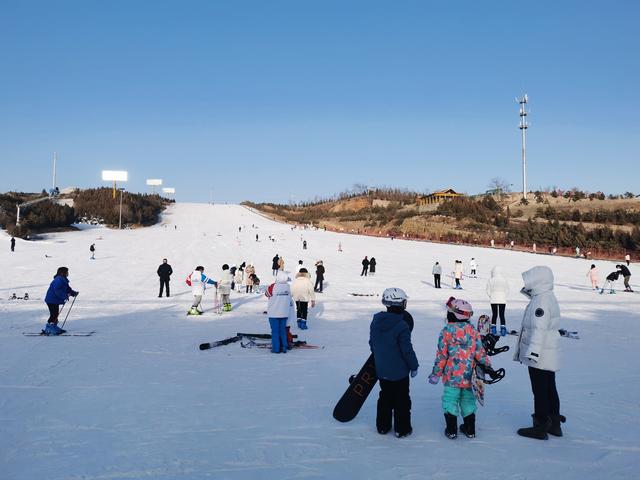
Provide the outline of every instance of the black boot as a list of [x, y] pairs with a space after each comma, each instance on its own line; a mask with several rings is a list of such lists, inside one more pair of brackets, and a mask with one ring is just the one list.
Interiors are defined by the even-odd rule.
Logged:
[[563, 433], [561, 427], [561, 423], [566, 423], [566, 418], [562, 415], [551, 415], [551, 425], [548, 431], [548, 433], [557, 437], [562, 437]]
[[449, 413], [445, 413], [444, 415], [446, 423], [445, 435], [450, 439], [454, 439], [457, 438], [457, 417]]
[[542, 440], [547, 440], [548, 436], [547, 434], [551, 426], [551, 419], [548, 417], [542, 421], [538, 419], [534, 415], [533, 420], [533, 426], [528, 428], [522, 428], [518, 429], [517, 433], [522, 436]]
[[475, 438], [475, 414], [473, 413], [464, 418], [464, 423], [460, 426], [460, 430], [466, 437], [471, 438]]

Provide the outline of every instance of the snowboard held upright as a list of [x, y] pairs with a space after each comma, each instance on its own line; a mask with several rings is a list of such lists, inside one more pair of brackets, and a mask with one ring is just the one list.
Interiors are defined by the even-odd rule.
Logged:
[[333, 413], [333, 417], [340, 422], [349, 422], [355, 418], [378, 380], [376, 373], [374, 356], [371, 354], [359, 372], [352, 379], [349, 386], [334, 408]]

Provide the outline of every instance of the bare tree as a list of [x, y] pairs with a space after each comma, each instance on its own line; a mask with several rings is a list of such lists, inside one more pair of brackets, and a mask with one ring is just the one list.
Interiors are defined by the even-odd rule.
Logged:
[[508, 181], [501, 177], [495, 177], [490, 180], [489, 185], [490, 189], [494, 191], [494, 193], [501, 196], [507, 194], [511, 192], [511, 184], [508, 183]]

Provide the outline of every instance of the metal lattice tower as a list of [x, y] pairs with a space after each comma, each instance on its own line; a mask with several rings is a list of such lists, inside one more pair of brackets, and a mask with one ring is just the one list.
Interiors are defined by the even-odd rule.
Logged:
[[526, 110], [526, 105], [528, 102], [528, 97], [526, 92], [523, 97], [519, 98], [515, 98], [520, 105], [520, 109], [519, 113], [520, 119], [519, 127], [522, 133], [522, 176], [523, 186], [522, 193], [523, 199], [527, 199], [526, 168], [526, 131], [529, 126], [527, 122], [526, 118], [528, 114]]

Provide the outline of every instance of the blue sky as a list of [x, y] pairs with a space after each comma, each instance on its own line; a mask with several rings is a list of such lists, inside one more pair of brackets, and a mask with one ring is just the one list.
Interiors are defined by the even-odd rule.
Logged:
[[177, 189], [178, 201], [208, 201], [212, 188], [215, 201], [296, 201], [331, 195], [357, 183], [432, 190], [448, 186], [471, 193], [484, 191], [493, 177], [500, 176], [521, 189], [517, 94], [529, 93], [531, 114], [527, 140], [530, 188], [557, 186], [611, 192], [640, 191], [638, 162], [640, 61], [639, 2], [621, 1], [357, 1], [342, 0], [306, 1], [14, 1], [0, 0], [0, 157], [3, 168], [0, 191], [49, 188], [52, 152], [59, 153], [59, 186], [99, 187], [101, 169], [129, 169], [128, 190], [145, 191], [145, 178], [160, 178]]

